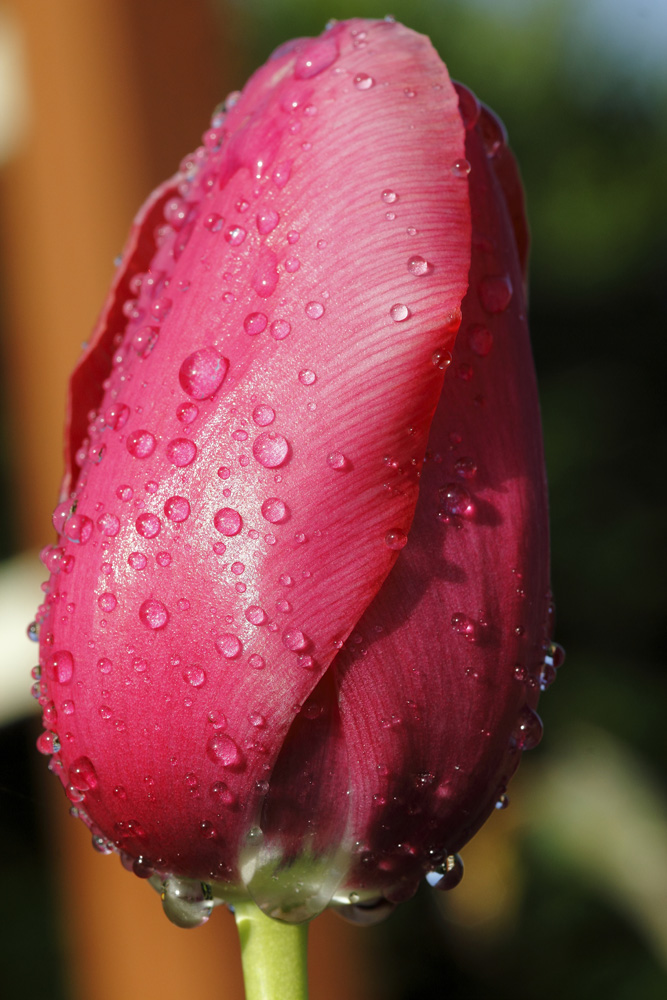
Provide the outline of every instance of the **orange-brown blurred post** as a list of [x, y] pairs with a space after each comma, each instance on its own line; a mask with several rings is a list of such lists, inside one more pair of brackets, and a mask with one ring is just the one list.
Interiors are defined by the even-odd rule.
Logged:
[[[22, 484], [18, 512], [23, 545], [41, 545], [50, 540], [49, 521], [62, 471], [62, 418], [67, 377], [99, 311], [132, 216], [154, 185], [175, 170], [181, 157], [196, 145], [214, 106], [241, 79], [224, 78], [237, 61], [225, 27], [225, 4], [192, 0], [60, 0], [56, 3], [8, 0], [5, 5], [17, 21], [25, 45], [30, 111], [29, 129], [24, 144], [4, 171], [0, 187], [0, 218], [9, 342], [4, 346], [17, 482]], [[49, 827], [59, 870], [71, 996], [77, 1000], [181, 999], [203, 983], [208, 994], [234, 1000], [243, 996], [236, 932], [230, 914], [216, 911], [207, 928], [185, 932], [169, 925], [153, 890], [123, 870], [116, 859], [96, 856], [84, 826], [68, 818], [66, 801], [53, 778], [49, 786]], [[327, 915], [314, 923], [311, 958], [313, 1000], [340, 997], [373, 999], [361, 962], [362, 941], [358, 931]]]

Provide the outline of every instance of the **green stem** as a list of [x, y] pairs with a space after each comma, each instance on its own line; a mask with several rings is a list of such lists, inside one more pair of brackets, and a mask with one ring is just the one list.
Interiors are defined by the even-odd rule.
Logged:
[[234, 911], [240, 938], [244, 979], [247, 1000], [307, 1000], [308, 994], [307, 975], [307, 941], [308, 923], [288, 924], [268, 917], [251, 901], [235, 904]]

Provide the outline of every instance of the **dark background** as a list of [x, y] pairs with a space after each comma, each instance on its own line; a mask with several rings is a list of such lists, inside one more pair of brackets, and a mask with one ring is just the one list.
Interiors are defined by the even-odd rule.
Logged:
[[[448, 897], [427, 890], [363, 938], [359, 969], [374, 996], [390, 999], [559, 997], [660, 1000], [667, 984], [667, 831], [664, 634], [664, 380], [667, 297], [667, 8], [655, 2], [486, 0], [401, 0], [390, 5], [395, 18], [430, 35], [453, 77], [469, 86], [504, 119], [524, 176], [533, 236], [531, 267], [531, 327], [542, 402], [552, 512], [553, 586], [557, 603], [557, 638], [568, 650], [567, 663], [541, 703], [546, 738], [526, 759], [510, 791], [511, 807], [491, 821], [463, 855], [468, 867], [462, 886]], [[49, 520], [57, 489], [64, 377], [95, 317], [133, 209], [199, 140], [213, 106], [288, 37], [320, 33], [328, 17], [385, 16], [385, 3], [294, 0], [194, 3], [111, 0], [116, 36], [99, 35], [100, 45], [117, 46], [127, 74], [116, 79], [135, 117], [136, 151], [95, 102], [110, 99], [81, 79], [82, 123], [98, 115], [106, 161], [86, 176], [86, 142], [77, 157], [59, 147], [71, 134], [40, 119], [39, 93], [59, 84], [51, 74], [73, 72], [67, 48], [101, 2], [57, 4], [63, 49], [48, 57], [29, 2], [6, 3], [23, 32], [28, 82], [35, 94], [31, 124], [0, 178], [2, 256], [0, 442], [0, 555], [5, 559], [51, 540]], [[0, 979], [29, 999], [70, 1000], [74, 950], [63, 928], [61, 855], [42, 781], [46, 763], [33, 751], [36, 720], [17, 719], [0, 728]], [[64, 218], [74, 218], [83, 200], [89, 232], [105, 232], [97, 244], [69, 246]], [[41, 134], [51, 136], [35, 160], [48, 160], [43, 181], [34, 172], [29, 143]], [[51, 325], [69, 331], [46, 370]], [[100, 221], [113, 197], [130, 207], [108, 226]], [[88, 276], [78, 255], [96, 256], [98, 271]], [[18, 205], [35, 207], [35, 218], [17, 220]], [[34, 329], [40, 296], [48, 327]], [[193, 988], [216, 993], [193, 969]], [[67, 178], [81, 166], [80, 186], [67, 189]], [[63, 211], [49, 228], [39, 223], [50, 211]], [[139, 984], [126, 995], [147, 996]], [[32, 226], [27, 250], [20, 236]]]

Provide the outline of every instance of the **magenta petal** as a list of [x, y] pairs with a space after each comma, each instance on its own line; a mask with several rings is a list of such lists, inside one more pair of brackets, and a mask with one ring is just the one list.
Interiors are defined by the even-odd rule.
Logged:
[[84, 804], [91, 822], [123, 850], [164, 870], [220, 881], [238, 878], [239, 848], [262, 808], [266, 776], [292, 766], [277, 757], [298, 712], [389, 573], [410, 530], [429, 429], [460, 318], [470, 259], [470, 215], [462, 124], [455, 90], [428, 39], [387, 21], [338, 23], [322, 38], [281, 50], [249, 83], [226, 117], [216, 117], [202, 147], [183, 162], [180, 174], [151, 199], [137, 221], [94, 341], [72, 377], [68, 463], [61, 519], [86, 518], [99, 529], [61, 540], [70, 571], [52, 576], [42, 631], [42, 657], [64, 650], [74, 661], [69, 687], [53, 678], [49, 691], [61, 719], [76, 705], [61, 728], [62, 783], [74, 758], [87, 757], [96, 773], [100, 795]]
[[535, 711], [544, 656], [549, 608], [546, 499], [538, 404], [526, 322], [520, 256], [512, 235], [517, 223], [476, 129], [467, 138], [473, 230], [473, 258], [461, 329], [432, 427], [414, 524], [398, 563], [335, 662], [353, 789], [354, 831], [363, 852], [348, 881], [352, 887], [367, 884], [369, 867], [376, 885], [379, 870], [391, 899], [409, 895], [421, 874], [458, 849], [472, 836], [500, 798], [523, 750], [535, 745], [542, 732]]

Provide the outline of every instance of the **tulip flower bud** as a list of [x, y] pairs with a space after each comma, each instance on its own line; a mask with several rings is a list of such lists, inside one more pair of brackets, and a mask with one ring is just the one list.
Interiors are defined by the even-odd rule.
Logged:
[[538, 693], [552, 679], [560, 654], [550, 643], [547, 515], [539, 414], [527, 329], [524, 285], [527, 239], [520, 182], [501, 124], [467, 89], [453, 84], [429, 41], [392, 20], [332, 23], [321, 37], [285, 44], [214, 116], [201, 145], [138, 214], [96, 329], [71, 378], [66, 437], [66, 471], [54, 521], [59, 540], [42, 553], [51, 578], [38, 618], [41, 674], [36, 681], [46, 731], [38, 742], [99, 849], [119, 852], [126, 866], [158, 886], [170, 917], [185, 927], [205, 920], [216, 901], [252, 897], [267, 915], [304, 921], [332, 901], [363, 920], [412, 895], [422, 878], [447, 889], [461, 878], [456, 854], [503, 798], [522, 751], [539, 742]]

